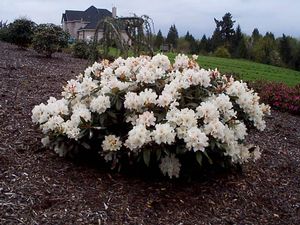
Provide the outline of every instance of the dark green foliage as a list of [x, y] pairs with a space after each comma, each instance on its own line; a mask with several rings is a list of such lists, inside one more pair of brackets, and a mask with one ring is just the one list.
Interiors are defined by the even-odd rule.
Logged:
[[211, 46], [213, 51], [223, 44], [222, 38], [222, 34], [219, 26], [217, 26], [214, 31], [211, 39]]
[[211, 40], [209, 39], [207, 39], [206, 35], [203, 35], [200, 41], [199, 46], [199, 52], [203, 54], [206, 54], [210, 52], [211, 50]]
[[294, 57], [293, 60], [293, 64], [295, 69], [300, 71], [300, 48], [297, 53]]
[[0, 41], [9, 42], [10, 42], [10, 36], [9, 29], [6, 27], [2, 28], [0, 30]]
[[284, 36], [286, 35], [284, 33], [283, 35], [279, 42], [279, 50], [281, 57], [282, 61], [287, 65], [289, 65], [291, 63], [292, 57], [292, 51], [288, 37]]
[[51, 57], [52, 53], [60, 51], [64, 46], [65, 48], [68, 44], [68, 41], [69, 35], [65, 32], [60, 27], [53, 24], [40, 24], [36, 29], [33, 39], [33, 46], [34, 50], [46, 56], [47, 57]]
[[88, 59], [89, 55], [89, 46], [87, 42], [83, 41], [76, 41], [72, 47], [72, 51], [74, 56], [78, 58]]
[[[100, 57], [100, 53], [98, 49], [99, 45], [97, 42], [93, 42], [89, 43], [88, 53], [88, 57], [89, 61], [93, 63], [93, 62], [98, 61], [98, 60]], [[108, 56], [107, 59], [109, 58]]]
[[247, 58], [248, 56], [248, 52], [246, 40], [242, 32], [241, 31], [240, 25], [238, 25], [236, 29], [235, 33], [232, 39], [232, 43], [230, 51], [233, 57], [238, 58]]
[[166, 39], [166, 43], [168, 43], [171, 47], [176, 48], [177, 46], [177, 42], [179, 37], [178, 34], [177, 28], [176, 27], [174, 23], [170, 28]]
[[252, 33], [252, 36], [251, 36], [253, 40], [253, 42], [256, 42], [257, 41], [262, 37], [261, 34], [260, 34], [258, 29], [256, 28], [255, 28]]
[[160, 29], [157, 34], [155, 39], [154, 46], [156, 49], [160, 49], [162, 45], [164, 42], [164, 38]]
[[23, 48], [25, 48], [29, 46], [32, 42], [33, 37], [36, 24], [32, 21], [25, 18], [21, 18], [23, 19], [18, 19], [13, 22], [14, 23], [9, 24], [8, 29], [8, 35], [7, 37], [9, 42], [15, 44], [20, 47]]
[[193, 35], [188, 32], [186, 33], [188, 34], [186, 34], [184, 39], [189, 43], [189, 53], [192, 54], [197, 54], [198, 52], [198, 46], [197, 42], [193, 36]]

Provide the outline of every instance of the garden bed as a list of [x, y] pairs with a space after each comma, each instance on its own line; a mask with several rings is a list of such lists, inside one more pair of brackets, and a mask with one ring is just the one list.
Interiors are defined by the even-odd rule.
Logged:
[[44, 102], [51, 96], [59, 97], [63, 83], [74, 77], [87, 66], [87, 61], [73, 58], [62, 53], [57, 54], [51, 59], [39, 57], [31, 50], [23, 51], [11, 45], [0, 42], [0, 172], [0, 224], [210, 224], [300, 224], [300, 117], [274, 111], [271, 117], [267, 118], [267, 129], [260, 133], [253, 132], [248, 136], [249, 142], [259, 145], [263, 152], [262, 157], [257, 163], [249, 163], [243, 166], [243, 173], [234, 172], [210, 176], [202, 175], [202, 179], [195, 179], [189, 182], [185, 180], [169, 180], [163, 177], [155, 178], [140, 174], [114, 173], [101, 166], [87, 165], [83, 162], [75, 162], [60, 158], [50, 150], [43, 149], [40, 141], [41, 133], [34, 128], [31, 119], [31, 111], [34, 105]]

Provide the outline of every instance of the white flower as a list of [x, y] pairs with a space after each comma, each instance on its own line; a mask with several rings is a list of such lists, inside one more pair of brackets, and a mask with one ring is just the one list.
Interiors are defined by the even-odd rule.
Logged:
[[184, 126], [179, 126], [181, 127], [177, 127], [176, 130], [176, 134], [179, 139], [184, 139], [186, 137], [188, 128]]
[[125, 96], [124, 107], [127, 109], [134, 110], [138, 110], [140, 109], [142, 104], [141, 99], [136, 93], [132, 92], [128, 92]]
[[79, 121], [77, 119], [75, 120], [67, 120], [64, 124], [63, 122], [62, 127], [63, 133], [64, 133], [69, 137], [67, 138], [78, 140], [80, 136], [80, 131], [81, 131], [79, 127], [78, 129]]
[[48, 107], [43, 103], [39, 104], [41, 105], [36, 105], [33, 109], [31, 119], [32, 117], [32, 122], [36, 124], [41, 124], [45, 122], [49, 119], [50, 114], [49, 113]]
[[111, 104], [110, 106], [110, 100], [108, 96], [105, 96], [102, 95], [98, 96], [99, 97], [93, 99], [90, 104], [90, 109], [92, 112], [96, 112], [100, 114], [104, 112], [109, 108], [110, 108]]
[[92, 72], [93, 72], [93, 68], [91, 67], [87, 67], [89, 68], [86, 68], [84, 72], [84, 76], [89, 77], [90, 77]]
[[197, 120], [195, 112], [191, 109], [186, 108], [179, 110], [175, 108], [173, 108], [167, 113], [166, 118], [171, 124], [174, 124], [178, 126], [183, 126], [189, 128], [193, 127], [197, 125]]
[[180, 115], [178, 118], [178, 125], [181, 125], [189, 128], [197, 125], [197, 118], [195, 113], [194, 110], [186, 108], [182, 109], [181, 108]]
[[204, 123], [209, 123], [211, 121], [215, 120], [219, 118], [219, 113], [218, 108], [213, 102], [209, 102], [210, 101], [206, 102], [202, 102], [201, 105], [196, 108], [197, 114], [200, 118], [204, 118]]
[[46, 147], [50, 142], [49, 136], [45, 136], [45, 137], [41, 139], [41, 142], [44, 147]]
[[205, 133], [200, 130], [200, 129], [196, 127], [191, 127], [187, 132], [186, 137], [185, 135], [184, 140], [186, 143], [186, 147], [189, 149], [193, 148], [193, 149], [195, 152], [200, 150], [201, 151], [205, 151], [205, 147], [206, 147], [209, 145], [208, 140], [209, 140]]
[[136, 76], [136, 81], [140, 83], [152, 84], [156, 82], [157, 77], [155, 73], [153, 73], [153, 71], [146, 67], [142, 67], [144, 68], [141, 68]]
[[91, 120], [91, 113], [89, 109], [83, 104], [79, 104], [81, 103], [77, 104], [73, 107], [73, 113], [71, 117], [72, 122], [73, 121], [75, 121], [79, 124], [81, 122], [81, 118], [85, 120], [87, 122]]
[[155, 130], [152, 133], [153, 140], [158, 144], [164, 143], [168, 144], [172, 144], [175, 140], [175, 137], [176, 135], [173, 128], [167, 123], [163, 124], [158, 124], [155, 126]]
[[189, 64], [189, 60], [188, 56], [187, 56], [183, 54], [178, 54], [175, 58], [175, 64], [174, 62], [173, 66], [176, 71], [176, 69], [180, 69], [187, 68]]
[[157, 94], [151, 89], [145, 89], [144, 91], [140, 92], [139, 96], [143, 105], [154, 104], [156, 104]]
[[190, 85], [200, 85], [206, 87], [208, 87], [210, 84], [210, 78], [209, 73], [208, 71], [203, 69], [199, 70], [192, 69], [188, 69], [183, 71], [183, 76], [186, 81], [189, 82]]
[[236, 138], [236, 140], [244, 140], [246, 135], [247, 135], [247, 129], [244, 123], [243, 122], [239, 122], [238, 124], [234, 126], [234, 135]]
[[150, 131], [146, 129], [146, 127], [142, 125], [136, 125], [138, 126], [134, 126], [128, 133], [128, 137], [125, 143], [125, 146], [131, 150], [137, 150], [143, 146], [151, 141]]
[[224, 139], [222, 140], [221, 141], [225, 143], [229, 144], [235, 141], [236, 140], [238, 140], [238, 138], [239, 137], [235, 136], [235, 134], [234, 130], [230, 129], [227, 124], [226, 126], [225, 124], [224, 131]]
[[154, 113], [152, 112], [147, 111], [143, 113], [144, 114], [139, 115], [138, 119], [136, 120], [136, 124], [138, 125], [142, 124], [140, 125], [149, 126], [154, 126], [155, 124], [156, 118], [154, 117]]
[[53, 116], [49, 118], [47, 122], [41, 125], [43, 132], [46, 133], [50, 131], [60, 131], [62, 127], [62, 125], [64, 121], [64, 119], [60, 116]]
[[231, 101], [230, 100], [229, 96], [223, 93], [221, 94], [220, 94], [215, 98], [214, 103], [217, 106], [220, 113], [223, 114], [225, 121], [225, 122], [233, 118], [234, 117], [236, 117], [236, 112], [232, 109], [233, 105]]
[[93, 91], [98, 87], [97, 83], [99, 82], [97, 81], [92, 79], [92, 77], [83, 77], [83, 79], [80, 85], [79, 92], [82, 96], [90, 95], [92, 91]]
[[104, 67], [102, 63], [94, 62], [93, 66], [92, 64], [92, 69], [93, 73], [96, 73], [97, 71], [101, 71]]
[[104, 142], [103, 140], [101, 147], [102, 146], [103, 151], [116, 151], [120, 150], [122, 146], [122, 142], [121, 142], [119, 137], [117, 137], [114, 135], [107, 135], [109, 136], [105, 136]]
[[157, 101], [157, 105], [161, 107], [166, 107], [170, 105], [174, 100], [173, 96], [169, 93], [164, 93], [158, 97]]
[[124, 78], [126, 77], [130, 77], [130, 69], [126, 66], [121, 66], [115, 70], [115, 75], [118, 77]]
[[245, 84], [238, 81], [234, 81], [226, 90], [227, 94], [233, 96], [240, 96], [242, 93], [246, 92]]
[[158, 54], [156, 55], [151, 59], [151, 63], [156, 67], [158, 67], [166, 71], [169, 69], [170, 69], [171, 64], [168, 57], [162, 54]]
[[261, 159], [261, 154], [259, 146], [256, 146], [253, 152], [250, 153], [252, 158], [253, 158], [253, 161], [255, 161], [259, 159], [260, 157]]
[[127, 115], [126, 118], [126, 122], [129, 123], [131, 123], [134, 127], [137, 123], [138, 116], [135, 114], [130, 114], [132, 115]]
[[71, 98], [69, 97], [73, 96], [79, 92], [80, 88], [80, 83], [76, 80], [72, 79], [68, 81], [67, 82], [67, 86], [66, 84], [63, 88], [64, 91], [62, 92], [62, 96], [66, 98]]
[[225, 134], [225, 127], [223, 123], [222, 123], [217, 119], [210, 122], [204, 126], [204, 131], [206, 135], [210, 135], [224, 142]]
[[174, 177], [178, 178], [179, 177], [180, 169], [181, 165], [179, 161], [175, 156], [174, 154], [170, 154], [170, 156], [166, 156], [161, 159], [161, 162], [159, 166], [162, 172], [166, 177], [167, 174], [170, 178]]

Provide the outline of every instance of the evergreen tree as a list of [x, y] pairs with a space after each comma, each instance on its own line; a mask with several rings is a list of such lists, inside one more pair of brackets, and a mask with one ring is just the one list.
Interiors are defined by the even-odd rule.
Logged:
[[288, 37], [284, 36], [286, 35], [284, 33], [283, 35], [279, 42], [279, 51], [282, 61], [287, 65], [289, 65], [292, 59], [292, 51]]
[[260, 34], [258, 29], [256, 28], [255, 28], [252, 33], [252, 36], [251, 37], [253, 41], [254, 42], [258, 41], [261, 37], [261, 34]]
[[171, 47], [176, 48], [177, 46], [178, 36], [178, 32], [174, 23], [170, 28], [167, 36], [166, 41]]
[[247, 44], [246, 40], [244, 36], [242, 36], [242, 38], [239, 43], [237, 47], [236, 57], [241, 58], [243, 58], [247, 59], [249, 55], [248, 51]]
[[208, 40], [205, 34], [204, 34], [201, 39], [199, 45], [199, 51], [203, 53], [208, 53], [209, 51], [208, 44], [209, 46]]
[[243, 38], [243, 34], [242, 34], [240, 25], [238, 25], [235, 32], [233, 39], [233, 44], [236, 46], [238, 46], [240, 42]]
[[248, 57], [248, 53], [246, 41], [241, 31], [241, 29], [240, 25], [238, 25], [235, 31], [235, 32], [232, 43], [232, 47], [231, 51], [233, 56], [237, 58], [246, 58]]
[[220, 31], [220, 26], [216, 25], [218, 26], [216, 27], [211, 38], [211, 43], [212, 51], [214, 51], [220, 46], [224, 44], [222, 38], [221, 29]]
[[164, 43], [164, 38], [162, 34], [161, 30], [159, 30], [156, 37], [154, 44], [154, 45], [156, 49], [160, 49], [162, 44]]
[[184, 38], [189, 44], [189, 53], [194, 54], [198, 53], [198, 46], [196, 41], [192, 34], [188, 33], [190, 32], [188, 30], [187, 33]]
[[265, 37], [272, 39], [270, 40], [275, 40], [275, 37], [273, 33], [271, 32], [266, 32]]
[[229, 44], [234, 36], [235, 32], [233, 27], [235, 22], [235, 21], [232, 20], [232, 15], [230, 13], [226, 13], [222, 18], [221, 25], [221, 31], [223, 40]]
[[235, 32], [234, 28], [233, 28], [235, 21], [232, 20], [232, 16], [230, 13], [226, 13], [222, 18], [220, 21], [214, 18], [215, 24], [216, 22], [216, 27], [213, 34], [212, 38], [212, 42], [214, 50], [218, 47], [222, 45], [227, 46], [225, 47], [230, 48], [232, 44], [232, 40], [234, 36]]

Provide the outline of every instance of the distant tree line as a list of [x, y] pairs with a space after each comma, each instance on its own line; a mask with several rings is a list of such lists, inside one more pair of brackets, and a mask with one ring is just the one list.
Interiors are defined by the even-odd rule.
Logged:
[[160, 50], [162, 46], [166, 46], [168, 50], [173, 51], [191, 54], [195, 54], [212, 55], [220, 57], [249, 59], [257, 62], [290, 68], [300, 70], [300, 40], [284, 34], [280, 37], [276, 38], [272, 32], [267, 32], [263, 36], [256, 27], [250, 36], [242, 32], [240, 25], [234, 26], [235, 22], [232, 18], [231, 13], [226, 13], [220, 20], [214, 19], [216, 26], [213, 33], [210, 38], [205, 35], [204, 34], [200, 40], [195, 39], [192, 34], [188, 31], [184, 37], [179, 37], [175, 23], [170, 28], [166, 38], [162, 34], [160, 30], [158, 32], [154, 44], [156, 50]]

